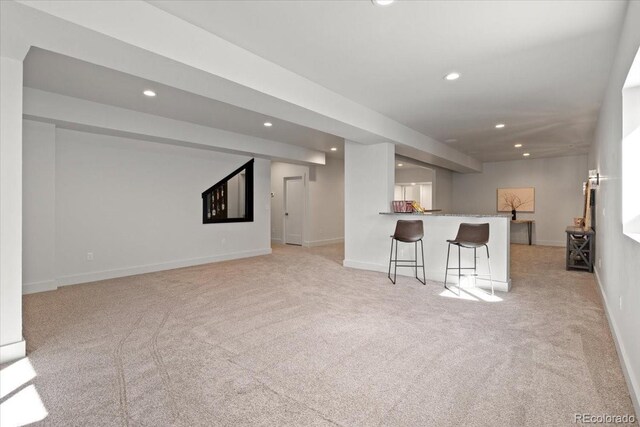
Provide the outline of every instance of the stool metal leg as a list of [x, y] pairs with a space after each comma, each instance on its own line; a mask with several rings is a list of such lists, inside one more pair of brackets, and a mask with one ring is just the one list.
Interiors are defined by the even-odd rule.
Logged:
[[393, 249], [393, 243], [395, 239], [391, 238], [391, 246], [389, 262], [388, 278], [395, 284], [395, 283], [391, 278], [390, 274], [391, 270], [392, 259]]
[[451, 244], [449, 242], [448, 247], [447, 256], [445, 274], [444, 283], [444, 287], [445, 289], [449, 289], [447, 286], [447, 279], [449, 267], [450, 248]]
[[462, 295], [461, 294], [461, 248], [458, 244], [458, 296]]
[[491, 267], [490, 262], [489, 250], [487, 245], [485, 245], [485, 246], [487, 253], [488, 270], [489, 274], [490, 284], [491, 284], [492, 296], [494, 295], [494, 287], [492, 279]]
[[425, 271], [424, 252], [424, 248], [423, 241], [424, 240], [420, 239], [421, 247], [422, 260], [423, 278], [423, 285], [426, 285], [426, 275]]
[[477, 287], [477, 248], [475, 247], [473, 248], [474, 252], [474, 287]]
[[415, 269], [415, 278], [418, 279], [418, 273], [417, 269], [418, 267], [417, 248], [417, 240], [414, 245], [414, 255], [415, 263], [414, 261]]
[[394, 239], [396, 243], [395, 246], [395, 253], [394, 272], [394, 278], [393, 282], [395, 285], [396, 281], [397, 273], [398, 253], [398, 240], [396, 240]]

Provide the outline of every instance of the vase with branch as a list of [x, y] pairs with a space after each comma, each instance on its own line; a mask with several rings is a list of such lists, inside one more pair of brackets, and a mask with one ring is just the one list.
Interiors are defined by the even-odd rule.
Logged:
[[520, 197], [513, 193], [505, 193], [503, 196], [503, 206], [506, 208], [511, 208], [512, 220], [516, 220], [517, 209], [521, 206], [528, 202], [522, 201]]

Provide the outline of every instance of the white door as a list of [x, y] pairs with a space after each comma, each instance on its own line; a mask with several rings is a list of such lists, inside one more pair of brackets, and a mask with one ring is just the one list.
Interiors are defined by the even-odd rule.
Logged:
[[285, 178], [285, 206], [284, 233], [285, 239], [284, 244], [302, 245], [302, 238], [304, 207], [304, 190], [303, 181], [301, 177], [295, 178]]

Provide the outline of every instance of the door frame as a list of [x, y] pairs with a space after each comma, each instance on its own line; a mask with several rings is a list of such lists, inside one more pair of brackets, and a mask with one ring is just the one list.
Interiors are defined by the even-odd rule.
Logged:
[[[302, 215], [301, 246], [306, 246], [306, 230], [307, 202], [306, 204], [307, 196], [306, 173], [305, 175], [289, 176], [283, 178], [283, 189], [282, 224], [283, 226], [282, 243], [287, 245], [286, 214], [286, 210], [288, 194], [287, 193], [287, 181], [300, 180], [303, 186], [302, 201]], [[297, 245], [296, 243], [291, 245]]]

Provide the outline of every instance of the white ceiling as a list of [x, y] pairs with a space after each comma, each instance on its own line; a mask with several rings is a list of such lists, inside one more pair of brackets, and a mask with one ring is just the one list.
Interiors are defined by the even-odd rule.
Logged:
[[[590, 143], [626, 7], [626, 1], [398, 1], [389, 7], [376, 7], [369, 0], [355, 1], [150, 1], [160, 8], [347, 97], [441, 141], [456, 139], [451, 145], [484, 161], [494, 161], [521, 158], [521, 151], [512, 147], [521, 142], [533, 158], [586, 152]], [[463, 76], [453, 83], [441, 78], [453, 69]], [[508, 124], [502, 131], [492, 127], [499, 121]]]
[[[344, 140], [336, 136], [292, 123], [272, 118], [262, 114], [141, 78], [38, 48], [31, 48], [24, 62], [24, 86], [137, 111], [248, 135], [292, 144], [326, 152], [330, 156], [342, 157]], [[144, 89], [151, 89], [158, 93], [156, 97], [150, 98], [143, 95]], [[263, 125], [267, 120], [274, 125], [268, 128]], [[331, 147], [339, 148], [337, 152], [330, 151]]]

